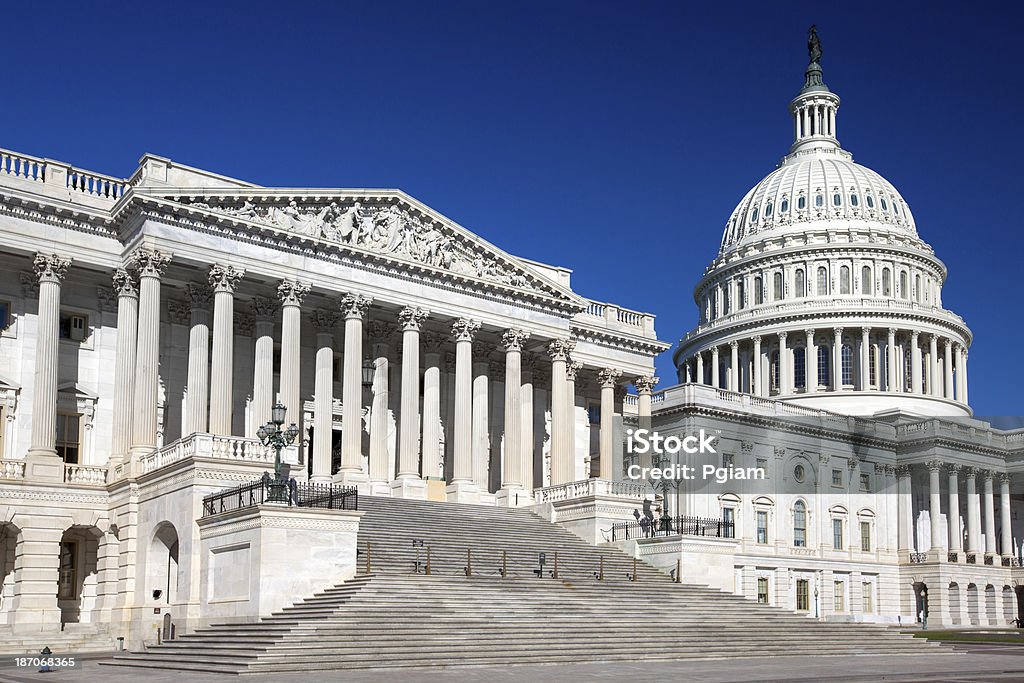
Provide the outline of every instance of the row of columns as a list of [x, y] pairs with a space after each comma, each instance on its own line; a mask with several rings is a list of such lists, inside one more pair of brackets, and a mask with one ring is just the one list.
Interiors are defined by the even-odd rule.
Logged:
[[[918, 330], [910, 331], [903, 343], [897, 343], [897, 328], [888, 328], [885, 337], [872, 342], [873, 327], [861, 327], [859, 339], [859, 360], [853, 383], [861, 392], [881, 387], [882, 391], [905, 393], [905, 380], [901, 381], [904, 365], [900, 360], [900, 352], [910, 355], [909, 393], [939, 397], [968, 403], [967, 350], [963, 345], [942, 337], [942, 354], [938, 353], [940, 338], [936, 335], [925, 335], [928, 347], [923, 351]], [[728, 350], [726, 372], [722, 373], [722, 346], [717, 345], [698, 351], [685, 361], [685, 381], [703, 383], [736, 392], [746, 392], [758, 396], [771, 395], [771, 367], [764, 364], [768, 359], [762, 335], [753, 335], [748, 348], [745, 340], [733, 340], [727, 343]], [[795, 376], [791, 352], [798, 346], [789, 338], [800, 333], [783, 331], [776, 334], [773, 348], [779, 352], [779, 394], [795, 393]], [[805, 386], [810, 386], [810, 392], [822, 391], [818, 381], [818, 345], [816, 340], [823, 331], [811, 328], [802, 330], [803, 335]], [[829, 362], [829, 386], [824, 390], [837, 391], [843, 390], [842, 359], [843, 337], [849, 330], [835, 326], [831, 331]], [[870, 376], [872, 356], [877, 350], [878, 354], [874, 384]], [[705, 358], [710, 355], [710, 374], [705, 369]], [[887, 367], [883, 383], [882, 371], [883, 365]], [[854, 344], [851, 339], [848, 344], [853, 352]]]
[[[929, 507], [931, 548], [941, 548], [944, 532], [940, 523], [941, 505], [941, 474], [944, 467], [948, 477], [948, 536], [950, 552], [983, 553], [989, 555], [997, 555], [995, 527], [994, 487], [993, 480], [996, 475], [992, 471], [933, 460], [927, 463], [929, 474]], [[999, 473], [1000, 491], [1001, 536], [1000, 543], [1002, 557], [1013, 556], [1010, 508], [1009, 474]], [[960, 525], [959, 474], [964, 473], [967, 509], [966, 544], [964, 543]], [[983, 489], [979, 491], [977, 485], [978, 476], [982, 477]], [[982, 505], [984, 505], [984, 536], [982, 536]]]

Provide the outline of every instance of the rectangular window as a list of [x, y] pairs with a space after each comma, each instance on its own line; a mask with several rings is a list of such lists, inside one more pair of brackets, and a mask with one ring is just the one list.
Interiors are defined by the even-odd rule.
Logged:
[[56, 446], [57, 454], [67, 463], [79, 463], [80, 439], [81, 432], [80, 423], [80, 414], [58, 414], [56, 428]]
[[759, 604], [769, 604], [768, 591], [768, 577], [758, 577], [757, 584], [757, 600]]
[[866, 614], [871, 614], [874, 612], [873, 589], [873, 582], [862, 582], [862, 611]]
[[799, 611], [809, 611], [809, 581], [806, 579], [798, 579], [796, 582], [796, 609]]
[[734, 463], [734, 454], [722, 454], [722, 466], [726, 468], [733, 467]]
[[59, 318], [59, 338], [74, 341], [83, 341], [86, 336], [86, 331], [88, 327], [88, 317], [84, 315], [61, 312]]
[[728, 538], [735, 538], [735, 511], [732, 507], [727, 507], [722, 509], [723, 517], [723, 537]]
[[588, 408], [588, 412], [589, 424], [593, 425], [600, 424], [600, 409], [599, 405], [590, 405]]
[[77, 544], [73, 542], [62, 542], [60, 544], [58, 586], [58, 598], [71, 600], [76, 598], [76, 582]]
[[866, 552], [871, 552], [871, 531], [870, 522], [864, 521], [860, 521], [861, 551]]
[[11, 304], [7, 301], [0, 301], [0, 331], [7, 329], [11, 323]]
[[843, 485], [842, 469], [832, 469], [832, 485], [840, 487]]
[[846, 608], [845, 603], [845, 581], [834, 581], [834, 611], [838, 613], [845, 612]]
[[756, 458], [756, 467], [764, 471], [767, 476], [767, 459], [758, 457], [760, 458]]
[[768, 511], [760, 510], [756, 512], [757, 532], [757, 543], [762, 544], [768, 544]]
[[867, 473], [860, 473], [860, 490], [864, 492], [870, 491], [870, 475]]
[[833, 546], [835, 550], [843, 550], [843, 520], [839, 519], [833, 519]]

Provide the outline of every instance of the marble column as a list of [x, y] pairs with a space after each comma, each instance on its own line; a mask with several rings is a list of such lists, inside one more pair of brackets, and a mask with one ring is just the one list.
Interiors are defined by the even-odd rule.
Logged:
[[504, 331], [501, 340], [501, 344], [505, 351], [504, 412], [504, 446], [503, 450], [501, 486], [497, 498], [498, 504], [512, 506], [531, 503], [529, 492], [524, 491], [525, 485], [523, 475], [527, 450], [522, 442], [521, 372], [523, 343], [530, 337], [528, 332], [515, 328]]
[[569, 456], [571, 461], [570, 481], [578, 480], [577, 466], [576, 411], [576, 380], [583, 367], [582, 363], [570, 359], [566, 366], [567, 432], [564, 437], [567, 443]]
[[955, 370], [956, 374], [955, 391], [955, 400], [965, 404], [963, 386], [964, 388], [963, 359], [963, 347], [959, 344], [955, 344]]
[[280, 400], [287, 410], [285, 424], [296, 423], [302, 435], [304, 429], [302, 416], [303, 408], [300, 395], [301, 305], [310, 288], [308, 284], [295, 281], [282, 280], [279, 284], [277, 293], [281, 303], [282, 317], [281, 352], [280, 358], [279, 391]]
[[209, 415], [209, 374], [210, 328], [209, 308], [213, 294], [208, 284], [187, 284], [185, 290], [191, 304], [187, 376], [187, 388], [186, 423], [182, 431], [183, 435], [207, 432]]
[[340, 315], [334, 311], [314, 310], [309, 317], [316, 333], [313, 436], [311, 483], [327, 484], [332, 483], [333, 403], [334, 333], [337, 327]]
[[622, 373], [616, 368], [605, 368], [598, 372], [598, 381], [601, 389], [600, 398], [600, 431], [599, 452], [600, 478], [609, 481], [614, 478], [614, 446], [615, 390]]
[[871, 352], [870, 337], [870, 327], [861, 327], [860, 364], [860, 391], [869, 391], [871, 386], [870, 375], [870, 356]]
[[929, 473], [929, 504], [930, 526], [930, 545], [932, 552], [938, 553], [941, 549], [943, 534], [941, 523], [941, 502], [940, 475], [942, 464], [938, 459], [927, 462]]
[[35, 367], [31, 422], [31, 440], [27, 458], [30, 462], [29, 479], [63, 480], [63, 466], [56, 453], [56, 438], [59, 348], [59, 326], [61, 285], [71, 261], [54, 254], [47, 255], [38, 252], [33, 259], [33, 270], [39, 284]]
[[474, 503], [479, 501], [479, 489], [474, 478], [473, 466], [474, 458], [474, 419], [477, 409], [474, 402], [473, 361], [473, 340], [480, 327], [480, 321], [463, 318], [455, 321], [452, 325], [452, 334], [456, 348], [455, 374], [453, 466], [453, 479], [447, 490], [448, 501]]
[[791, 374], [789, 350], [787, 346], [788, 332], [778, 332], [779, 346], [779, 394], [786, 394], [791, 393]]
[[989, 470], [984, 470], [982, 474], [983, 478], [984, 492], [984, 513], [985, 535], [985, 552], [988, 556], [996, 554], [995, 521], [994, 493], [993, 488], [993, 471]]
[[570, 437], [571, 417], [568, 407], [569, 403], [567, 379], [567, 366], [570, 361], [570, 355], [575, 346], [575, 341], [557, 339], [549, 343], [547, 350], [552, 362], [551, 399], [552, 424], [551, 475], [551, 485], [565, 484], [573, 480], [574, 472], [574, 454]]
[[718, 345], [711, 348], [712, 353], [711, 384], [716, 388], [721, 388], [720, 367], [720, 353]]
[[1010, 476], [1005, 473], [999, 473], [1000, 491], [1000, 495], [1001, 557], [1013, 557], [1012, 528], [1010, 486]]
[[135, 392], [133, 404], [131, 458], [133, 462], [154, 450], [157, 443], [157, 412], [159, 397], [159, 370], [160, 298], [161, 277], [171, 256], [154, 249], [141, 248], [132, 255], [132, 263], [139, 276], [140, 285], [139, 317], [135, 372]]
[[810, 393], [816, 392], [818, 387], [817, 376], [817, 353], [814, 339], [815, 333], [815, 329], [805, 329], [805, 392]]
[[132, 405], [135, 380], [135, 357], [137, 338], [138, 308], [139, 293], [136, 278], [124, 268], [120, 268], [113, 274], [113, 286], [118, 298], [118, 311], [116, 353], [114, 372], [114, 382], [115, 388], [113, 408], [112, 450], [109, 464], [112, 468], [124, 461], [127, 455], [131, 440]]
[[972, 467], [964, 467], [965, 487], [967, 502], [967, 536], [966, 553], [976, 553], [984, 550], [980, 544], [980, 500], [976, 486], [976, 479], [977, 469]]
[[887, 382], [886, 391], [893, 392], [898, 391], [897, 382], [897, 362], [895, 337], [897, 330], [894, 328], [888, 328], [887, 344], [886, 349], [888, 370], [887, 373]]
[[371, 303], [370, 297], [350, 293], [343, 296], [340, 302], [340, 308], [344, 322], [343, 380], [342, 391], [342, 408], [341, 465], [335, 479], [345, 485], [366, 485], [370, 479], [363, 469], [362, 438], [362, 353], [363, 321]]
[[833, 391], [838, 392], [843, 389], [842, 352], [842, 342], [843, 328], [839, 327], [833, 328], [832, 369], [832, 387]]
[[756, 335], [752, 337], [753, 343], [753, 351], [752, 392], [754, 396], [764, 396], [765, 394], [762, 379], [762, 352], [761, 345], [762, 339], [760, 335]]
[[938, 364], [937, 335], [931, 334], [929, 337], [929, 351], [930, 361], [928, 364], [930, 395], [938, 397], [942, 395], [939, 389], [939, 379], [937, 370]]
[[490, 492], [490, 394], [489, 357], [496, 347], [491, 343], [478, 341], [472, 348], [472, 371], [473, 375], [472, 386], [472, 448], [473, 478], [480, 492]]
[[738, 341], [734, 341], [729, 342], [730, 352], [730, 372], [728, 385], [729, 391], [736, 392], [740, 391], [739, 370]]
[[921, 370], [922, 366], [921, 355], [921, 350], [919, 344], [919, 332], [914, 329], [911, 333], [911, 392], [915, 394], [922, 394], [922, 375]]
[[963, 539], [960, 522], [959, 486], [958, 474], [961, 467], [958, 463], [947, 465], [948, 473], [948, 508], [947, 521], [949, 540], [949, 552], [961, 552], [963, 548]]
[[968, 367], [968, 350], [965, 348], [963, 352], [962, 386], [962, 401], [965, 405], [969, 403], [968, 380], [967, 365]]
[[213, 344], [211, 371], [209, 431], [214, 434], [231, 435], [233, 379], [233, 358], [234, 314], [233, 293], [244, 272], [229, 265], [216, 264], [210, 267], [209, 282], [214, 294], [214, 315]]
[[521, 440], [523, 451], [523, 475], [524, 487], [531, 495], [535, 485], [535, 478], [534, 459], [536, 454], [535, 447], [535, 434], [534, 423], [535, 417], [534, 384], [536, 373], [536, 357], [525, 353], [522, 357], [520, 401], [521, 409]]
[[424, 480], [431, 478], [443, 480], [443, 454], [441, 448], [441, 413], [440, 409], [441, 383], [441, 348], [445, 338], [438, 333], [428, 332], [423, 335], [424, 356], [422, 438], [422, 467], [421, 474]]
[[898, 505], [898, 548], [901, 552], [912, 551], [914, 546], [911, 480], [911, 468], [906, 465], [896, 466]]
[[419, 477], [420, 451], [419, 447], [420, 411], [420, 331], [423, 320], [429, 315], [425, 309], [414, 307], [404, 307], [399, 314], [399, 320], [402, 331], [402, 353], [399, 424], [399, 465], [395, 481], [392, 485], [392, 495], [399, 497], [426, 498], [426, 485]]
[[274, 317], [278, 307], [276, 300], [261, 297], [254, 297], [252, 303], [255, 341], [254, 346], [253, 387], [251, 409], [251, 422], [255, 430], [270, 421], [274, 397], [273, 384], [273, 375]]
[[389, 470], [389, 419], [390, 385], [389, 381], [390, 363], [390, 340], [397, 326], [383, 321], [373, 321], [370, 328], [373, 341], [374, 373], [373, 374], [370, 435], [369, 474], [372, 495], [390, 495]]
[[953, 374], [952, 367], [952, 341], [947, 338], [944, 342], [943, 364], [944, 366], [944, 387], [943, 395], [946, 399], [953, 400], [954, 398]]
[[703, 352], [697, 352], [696, 357], [696, 383], [701, 384], [705, 384], [705, 375], [703, 359]]

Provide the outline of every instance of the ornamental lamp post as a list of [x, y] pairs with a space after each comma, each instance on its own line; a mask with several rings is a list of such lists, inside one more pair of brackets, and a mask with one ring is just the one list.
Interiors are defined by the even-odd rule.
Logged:
[[[661, 521], [661, 530], [667, 533], [671, 533], [671, 518], [668, 507], [670, 489], [678, 492], [680, 482], [673, 477], [669, 478], [663, 477], [655, 479], [650, 483], [656, 492], [659, 488], [662, 493], [663, 503]], [[672, 460], [666, 453], [662, 452], [652, 455], [652, 469], [657, 469], [663, 472], [672, 466]]]
[[258, 429], [257, 435], [263, 445], [275, 448], [274, 479], [269, 485], [269, 491], [268, 500], [272, 502], [284, 502], [288, 501], [287, 488], [287, 482], [282, 479], [281, 472], [282, 467], [281, 456], [281, 449], [292, 445], [298, 436], [299, 430], [295, 423], [291, 423], [286, 430], [282, 430], [285, 421], [286, 407], [278, 400], [273, 407], [271, 413], [271, 420]]

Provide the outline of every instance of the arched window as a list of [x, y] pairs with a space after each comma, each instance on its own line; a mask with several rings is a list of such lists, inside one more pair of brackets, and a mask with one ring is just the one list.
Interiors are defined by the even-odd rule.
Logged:
[[776, 272], [773, 277], [773, 300], [778, 301], [784, 299], [783, 280], [782, 273]]
[[773, 205], [770, 201], [766, 205], [764, 214], [765, 218], [767, 218], [771, 216], [773, 211]]
[[921, 286], [921, 278], [920, 274], [916, 274], [914, 284], [914, 297], [917, 302], [920, 303], [922, 299]]
[[771, 390], [776, 392], [779, 390], [780, 382], [780, 376], [779, 351], [773, 351], [770, 355], [770, 374]]
[[825, 345], [819, 345], [817, 348], [817, 378], [819, 386], [830, 386], [830, 367], [829, 348]]
[[851, 294], [851, 275], [849, 266], [843, 265], [840, 269], [840, 294]]
[[871, 385], [878, 386], [876, 355], [874, 346], [869, 344], [868, 359], [869, 357], [869, 382]]
[[787, 213], [789, 208], [789, 204], [788, 199], [784, 198], [781, 203], [780, 206], [780, 212], [784, 214]]
[[806, 286], [805, 281], [804, 273], [803, 269], [797, 269], [795, 272], [795, 284], [794, 288], [796, 297], [801, 297], [805, 295]]
[[867, 194], [869, 195], [866, 195], [866, 203], [869, 209], [870, 208], [874, 208], [874, 202], [873, 198], [871, 194]]
[[821, 208], [824, 204], [824, 200], [823, 195], [819, 193], [819, 194], [816, 195], [815, 200], [815, 206]]
[[828, 287], [828, 277], [827, 270], [824, 266], [817, 268], [817, 281], [816, 283], [818, 295], [825, 295], [829, 294]]
[[794, 366], [794, 386], [797, 388], [806, 388], [806, 350], [802, 347], [798, 347], [793, 350]]
[[858, 206], [859, 202], [858, 197], [856, 194], [851, 194], [850, 197], [850, 204], [855, 207]]
[[745, 306], [745, 283], [743, 279], [737, 280], [737, 308], [742, 310]]
[[910, 392], [912, 389], [912, 356], [905, 348], [903, 368], [903, 388], [904, 392]]
[[761, 305], [763, 302], [763, 294], [762, 281], [761, 277], [755, 277], [754, 282], [754, 305]]
[[797, 206], [799, 210], [802, 210], [806, 208], [806, 199], [803, 195], [799, 196], [797, 202]]
[[833, 196], [833, 205], [839, 207], [837, 206], [841, 206], [842, 200], [841, 194], [839, 192], [835, 192]]
[[901, 271], [900, 274], [899, 284], [900, 292], [900, 297], [904, 299], [909, 299], [908, 279], [906, 271]]
[[884, 211], [888, 211], [888, 205], [885, 197], [881, 197], [881, 207]]
[[799, 547], [806, 547], [806, 531], [807, 527], [806, 518], [806, 507], [803, 501], [798, 500], [794, 505], [793, 512], [793, 526], [794, 546]]
[[751, 222], [756, 222], [758, 218], [758, 208], [754, 207], [751, 214]]
[[892, 296], [891, 270], [887, 267], [883, 269], [882, 278], [882, 296]]
[[717, 318], [719, 314], [719, 307], [718, 290], [717, 288], [712, 291], [710, 301], [710, 319], [713, 320]]
[[873, 288], [871, 272], [871, 268], [865, 265], [862, 269], [861, 280], [861, 289], [863, 294], [867, 295], [871, 295], [873, 291]]
[[722, 294], [722, 315], [728, 315], [730, 311], [730, 291], [728, 285], [727, 285], [721, 290]]
[[841, 378], [844, 385], [853, 385], [853, 351], [852, 346], [848, 344], [844, 344], [841, 348], [841, 367], [842, 373]]

